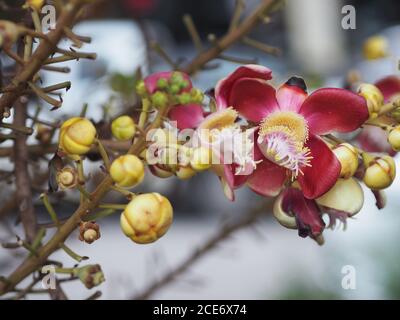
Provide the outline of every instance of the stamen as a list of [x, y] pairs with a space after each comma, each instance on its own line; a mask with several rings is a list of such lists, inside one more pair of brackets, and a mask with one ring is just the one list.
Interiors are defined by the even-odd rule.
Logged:
[[302, 169], [304, 167], [311, 166], [310, 162], [312, 158], [309, 148], [304, 146], [308, 139], [309, 133], [306, 121], [301, 115], [293, 112], [279, 112], [273, 113], [263, 120], [260, 126], [258, 142], [260, 149], [267, 158], [275, 163], [288, 169], [292, 172], [293, 181], [299, 174], [303, 174]]

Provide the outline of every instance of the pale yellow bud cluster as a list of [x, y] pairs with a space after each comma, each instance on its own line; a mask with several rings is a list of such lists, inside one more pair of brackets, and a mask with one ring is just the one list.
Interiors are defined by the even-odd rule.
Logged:
[[166, 233], [171, 225], [173, 220], [173, 209], [168, 199], [158, 193], [149, 193], [136, 196], [126, 207], [121, 215], [120, 224], [125, 235], [135, 242], [141, 244], [146, 244], [156, 241]]

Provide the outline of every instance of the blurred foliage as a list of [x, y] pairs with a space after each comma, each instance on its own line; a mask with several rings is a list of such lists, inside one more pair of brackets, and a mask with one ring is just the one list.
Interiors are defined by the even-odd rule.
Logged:
[[110, 85], [112, 89], [113, 90], [118, 93], [119, 93], [125, 97], [130, 96], [135, 93], [135, 89], [138, 82], [138, 81], [142, 80], [142, 75], [140, 71], [140, 69], [139, 69], [132, 75], [125, 75], [120, 73], [116, 73], [111, 76], [110, 81]]

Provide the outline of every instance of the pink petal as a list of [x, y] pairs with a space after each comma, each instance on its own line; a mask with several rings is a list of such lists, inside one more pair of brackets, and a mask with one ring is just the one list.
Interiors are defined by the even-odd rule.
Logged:
[[303, 193], [299, 190], [294, 188], [290, 188], [285, 191], [282, 203], [282, 209], [286, 212], [291, 213], [295, 215], [299, 233], [299, 236], [304, 237], [311, 236], [309, 237], [315, 238], [322, 233], [325, 227], [325, 224], [321, 217], [321, 213], [315, 201], [304, 198]]
[[224, 176], [225, 180], [229, 185], [232, 189], [236, 189], [245, 184], [249, 176], [245, 175], [237, 175], [235, 174], [237, 166], [238, 165], [232, 164], [227, 164], [225, 165], [224, 166]]
[[392, 156], [394, 156], [396, 153], [391, 146], [387, 141], [387, 135], [384, 130], [378, 127], [370, 126], [365, 126], [362, 130], [360, 134], [357, 138], [357, 140], [364, 151], [371, 152], [385, 152]]
[[303, 174], [300, 173], [297, 178], [303, 193], [306, 198], [311, 199], [317, 198], [321, 196], [332, 188], [338, 179], [341, 169], [340, 163], [329, 147], [319, 138], [317, 136], [311, 135], [306, 145], [310, 150], [312, 158], [310, 162], [311, 167], [305, 167], [301, 168]]
[[276, 96], [279, 106], [281, 110], [298, 112], [307, 96], [307, 93], [299, 87], [293, 85], [283, 84], [277, 91]]
[[381, 91], [384, 97], [386, 103], [387, 102], [388, 102], [392, 96], [396, 94], [400, 94], [400, 78], [396, 76], [389, 76], [382, 79], [375, 83], [375, 84]]
[[[166, 71], [164, 72], [158, 72], [150, 75], [144, 79], [144, 82], [147, 89], [151, 94], [157, 91], [157, 82], [158, 80], [163, 78], [168, 80], [175, 71]], [[192, 88], [192, 84], [190, 78], [187, 74], [183, 73], [181, 73], [184, 79], [188, 81], [190, 85], [181, 91], [190, 91]]]
[[331, 88], [324, 88], [315, 91], [305, 100], [299, 112], [305, 117], [308, 122], [310, 132], [317, 135], [321, 135], [329, 133], [333, 131], [342, 132], [350, 132], [360, 127], [369, 117], [369, 115], [366, 100], [362, 97], [345, 89]]
[[266, 83], [264, 80], [249, 78], [242, 78], [237, 80], [233, 86], [229, 99], [229, 104], [245, 118], [254, 122], [259, 122], [272, 112], [279, 109], [278, 103], [276, 99], [276, 92], [274, 88]]
[[245, 65], [238, 68], [232, 73], [227, 77], [219, 81], [216, 86], [215, 91], [215, 95], [218, 109], [223, 109], [231, 106], [229, 99], [231, 94], [232, 88], [236, 81], [242, 78], [252, 78], [259, 79], [268, 80], [272, 79], [272, 71], [265, 67], [258, 65], [250, 65]]
[[259, 194], [263, 196], [277, 196], [280, 192], [287, 178], [287, 169], [284, 168], [273, 163], [267, 159], [265, 159], [260, 163], [258, 165], [254, 172], [248, 177], [247, 184], [250, 189]]
[[192, 129], [196, 128], [205, 118], [203, 109], [200, 105], [194, 104], [187, 105], [181, 105], [173, 107], [169, 112], [168, 116], [170, 120], [177, 122], [177, 128], [181, 130], [189, 128]]

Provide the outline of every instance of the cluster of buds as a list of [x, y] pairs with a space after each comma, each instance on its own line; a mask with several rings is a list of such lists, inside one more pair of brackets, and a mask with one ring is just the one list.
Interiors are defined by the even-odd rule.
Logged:
[[96, 136], [96, 129], [92, 122], [85, 118], [77, 117], [73, 117], [63, 123], [60, 129], [59, 142], [59, 149], [69, 155], [81, 155], [85, 154], [90, 151], [90, 149], [95, 140]]
[[98, 224], [94, 221], [91, 221], [87, 222], [82, 222], [80, 223], [79, 232], [79, 240], [83, 241], [84, 242], [90, 244], [99, 239], [101, 235], [100, 234], [100, 228]]
[[135, 136], [136, 130], [136, 125], [134, 121], [131, 117], [124, 115], [126, 116], [121, 116], [112, 121], [111, 128], [111, 130], [113, 135], [116, 139], [121, 141], [130, 140]]
[[126, 236], [136, 243], [145, 244], [156, 241], [166, 233], [171, 225], [173, 220], [173, 209], [168, 199], [158, 193], [148, 193], [139, 195], [133, 198], [122, 213], [120, 221], [122, 229]]
[[148, 98], [151, 102], [153, 106], [157, 108], [176, 105], [198, 104], [202, 102], [204, 97], [203, 93], [199, 89], [193, 88], [190, 80], [186, 75], [177, 71], [171, 73], [169, 72], [158, 74], [157, 78], [152, 78], [139, 82], [136, 88], [138, 94], [144, 98]]

